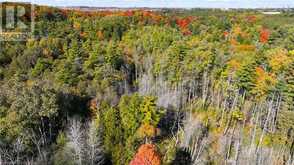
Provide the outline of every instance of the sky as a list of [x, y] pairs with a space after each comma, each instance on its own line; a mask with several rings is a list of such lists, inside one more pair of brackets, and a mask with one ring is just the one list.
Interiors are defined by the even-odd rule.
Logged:
[[[9, 0], [7, 1], [28, 2], [32, 2], [38, 4], [54, 6], [82, 6], [105, 7], [143, 7], [174, 8], [196, 8], [200, 7], [205, 8], [287, 8], [291, 7], [294, 8], [294, 0]], [[6, 1], [8, 0], [0, 0], [0, 2]]]

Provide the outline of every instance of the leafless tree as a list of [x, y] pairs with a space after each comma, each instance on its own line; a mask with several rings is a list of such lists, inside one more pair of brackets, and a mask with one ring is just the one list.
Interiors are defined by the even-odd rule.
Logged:
[[84, 137], [85, 135], [84, 131], [82, 127], [81, 121], [78, 119], [75, 118], [71, 120], [69, 130], [67, 136], [69, 140], [68, 144], [68, 148], [72, 149], [74, 157], [74, 160], [77, 164], [82, 165], [83, 163], [84, 155], [85, 141]]
[[103, 153], [102, 146], [99, 134], [99, 129], [96, 125], [95, 121], [89, 121], [88, 124], [87, 141], [88, 151], [87, 149], [88, 155], [88, 160], [90, 165], [98, 165], [103, 163]]
[[8, 163], [13, 165], [15, 164], [19, 164], [23, 161], [24, 157], [25, 156], [20, 153], [22, 152], [24, 148], [23, 145], [23, 140], [22, 142], [21, 138], [17, 138], [15, 142], [12, 146], [12, 149], [8, 149], [4, 147], [0, 147], [0, 164], [2, 163], [4, 165]]
[[72, 151], [74, 161], [75, 163], [80, 165], [85, 164], [94, 165], [98, 165], [103, 163], [103, 151], [99, 134], [99, 127], [97, 127], [95, 121], [90, 121], [87, 123], [83, 124], [79, 119], [75, 118], [72, 118], [70, 124], [69, 129], [67, 135], [69, 141], [66, 146], [70, 151]]

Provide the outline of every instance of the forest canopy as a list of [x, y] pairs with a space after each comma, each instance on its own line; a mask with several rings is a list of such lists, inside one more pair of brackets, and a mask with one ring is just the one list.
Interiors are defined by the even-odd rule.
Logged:
[[278, 15], [266, 15], [254, 10], [232, 10], [228, 11], [204, 9], [182, 10], [162, 10], [154, 11], [141, 9], [112, 11], [88, 11], [61, 9], [37, 5], [34, 13], [35, 19], [34, 37], [23, 42], [4, 41], [0, 43], [0, 164], [55, 164], [72, 165], [79, 164], [149, 165], [172, 164], [176, 165], [201, 164], [294, 164], [294, 13], [285, 11]]

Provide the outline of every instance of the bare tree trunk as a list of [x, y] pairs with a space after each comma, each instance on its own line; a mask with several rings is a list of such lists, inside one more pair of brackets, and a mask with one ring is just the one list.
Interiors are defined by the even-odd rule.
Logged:
[[233, 145], [233, 139], [237, 123], [235, 122], [234, 121], [233, 130], [230, 136], [229, 143], [228, 142], [229, 146], [229, 147], [226, 153], [225, 160], [225, 164], [227, 164], [227, 162], [231, 156], [231, 153]]
[[261, 142], [262, 144], [263, 138], [264, 136], [266, 131], [268, 128], [268, 124], [270, 116], [272, 113], [273, 104], [273, 100], [271, 100], [271, 102], [269, 104], [267, 115], [265, 123], [263, 127], [261, 135], [258, 143], [256, 148], [256, 152], [258, 152], [260, 147]]
[[245, 118], [243, 122], [242, 128], [240, 128], [239, 133], [237, 144], [236, 149], [235, 153], [236, 152], [234, 163], [234, 165], [238, 165], [240, 152], [241, 152], [242, 142], [243, 135], [243, 131], [245, 127]]

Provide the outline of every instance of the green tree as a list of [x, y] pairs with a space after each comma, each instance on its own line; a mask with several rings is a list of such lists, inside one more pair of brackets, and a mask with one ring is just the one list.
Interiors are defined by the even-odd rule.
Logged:
[[292, 62], [287, 69], [285, 75], [285, 84], [286, 82], [284, 90], [285, 99], [287, 106], [288, 109], [290, 110], [294, 110], [294, 103], [293, 105], [294, 101], [294, 62]]
[[59, 82], [73, 86], [77, 84], [79, 81], [79, 75], [80, 75], [82, 71], [81, 68], [81, 64], [80, 64], [78, 59], [76, 60], [68, 60], [62, 61], [57, 70], [56, 77]]
[[36, 64], [32, 70], [31, 73], [33, 77], [36, 77], [42, 74], [46, 69], [50, 68], [51, 64], [52, 65], [50, 60], [44, 59], [39, 58]]
[[118, 16], [107, 16], [109, 17], [104, 17], [99, 20], [98, 28], [102, 34], [103, 39], [110, 40], [110, 39], [115, 40], [121, 40], [122, 37], [124, 32], [128, 29], [128, 21], [126, 17]]
[[109, 107], [104, 109], [102, 116], [102, 122], [104, 134], [103, 139], [103, 143], [107, 154], [110, 154], [111, 158], [113, 164], [118, 165], [125, 161], [124, 160], [125, 155], [122, 153], [124, 153], [123, 140], [124, 140], [118, 110], [114, 108]]
[[[25, 143], [30, 144], [30, 136], [26, 136], [29, 132], [33, 131], [37, 134], [41, 133], [40, 130], [44, 131], [44, 132], [47, 137], [48, 129], [54, 128], [59, 123], [57, 119], [59, 112], [59, 108], [57, 95], [55, 91], [51, 89], [44, 89], [37, 85], [29, 87], [17, 83], [12, 88], [6, 88], [9, 86], [2, 86], [4, 93], [1, 97], [2, 97], [2, 102], [4, 107], [1, 108], [2, 114], [0, 117], [0, 134], [9, 141], [13, 141], [20, 137]], [[50, 128], [44, 125], [45, 123], [49, 124], [53, 127]], [[8, 89], [13, 89], [11, 90], [8, 93]]]

